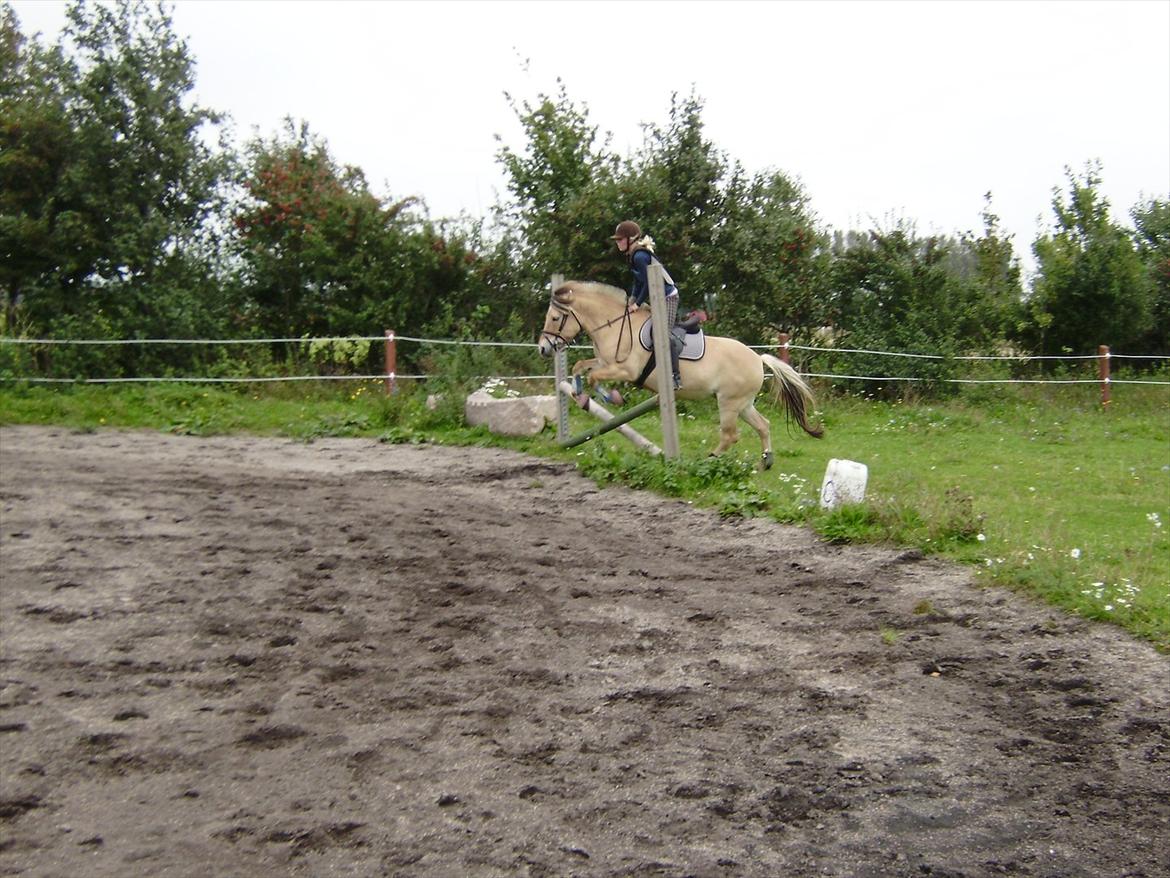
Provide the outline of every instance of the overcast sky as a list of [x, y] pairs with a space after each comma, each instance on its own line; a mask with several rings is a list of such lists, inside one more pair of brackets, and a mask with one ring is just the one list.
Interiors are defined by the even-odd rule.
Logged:
[[[337, 161], [361, 166], [378, 195], [424, 197], [434, 218], [485, 214], [505, 193], [496, 135], [517, 149], [524, 143], [505, 91], [522, 100], [557, 92], [557, 77], [618, 154], [627, 155], [642, 144], [644, 122], [667, 126], [672, 93], [700, 97], [708, 138], [750, 173], [776, 169], [802, 181], [821, 226], [832, 229], [888, 228], [899, 219], [912, 221], [922, 234], [980, 231], [985, 192], [1026, 266], [1034, 237], [1051, 228], [1053, 189], [1067, 190], [1065, 166], [1082, 175], [1086, 162], [1101, 161], [1104, 193], [1116, 221], [1129, 225], [1129, 210], [1141, 200], [1170, 197], [1170, 3], [1165, 0], [932, 0], [831, 0], [827, 2], [711, 0], [548, 0], [544, 2], [369, 0], [354, 2], [178, 0], [172, 17], [197, 64], [196, 100], [231, 116], [239, 140], [258, 132], [269, 138], [289, 114], [326, 138]], [[15, 0], [23, 30], [55, 38], [64, 20], [63, 2]]]

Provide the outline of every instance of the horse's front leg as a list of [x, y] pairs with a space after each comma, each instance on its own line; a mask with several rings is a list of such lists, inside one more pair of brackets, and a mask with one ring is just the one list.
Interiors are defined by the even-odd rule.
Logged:
[[637, 372], [632, 372], [625, 364], [603, 364], [592, 369], [589, 376], [590, 383], [595, 386], [602, 381], [633, 382], [637, 376]]
[[596, 368], [602, 361], [597, 358], [592, 358], [578, 361], [574, 366], [571, 373], [575, 377], [589, 370]]

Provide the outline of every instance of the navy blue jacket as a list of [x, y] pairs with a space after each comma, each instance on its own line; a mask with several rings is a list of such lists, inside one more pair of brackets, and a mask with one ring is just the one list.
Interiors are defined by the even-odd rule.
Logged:
[[[639, 249], [634, 252], [630, 261], [630, 268], [634, 279], [630, 294], [635, 303], [640, 306], [647, 301], [649, 294], [647, 270], [652, 261], [656, 261], [653, 255], [648, 249]], [[664, 279], [665, 296], [669, 296], [677, 292], [677, 287]]]

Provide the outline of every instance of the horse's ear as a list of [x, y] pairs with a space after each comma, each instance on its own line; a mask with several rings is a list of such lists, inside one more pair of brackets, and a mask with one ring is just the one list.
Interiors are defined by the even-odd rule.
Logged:
[[573, 290], [571, 286], [566, 284], [553, 291], [552, 297], [554, 301], [565, 304], [569, 303], [572, 299], [573, 295]]

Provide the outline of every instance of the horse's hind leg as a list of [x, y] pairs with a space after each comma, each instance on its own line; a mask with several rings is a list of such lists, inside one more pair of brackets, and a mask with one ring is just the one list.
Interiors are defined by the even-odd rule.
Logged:
[[715, 449], [711, 452], [711, 456], [717, 456], [723, 453], [738, 440], [739, 434], [737, 423], [738, 407], [728, 400], [720, 397], [718, 401], [719, 405], [720, 440]]
[[760, 414], [752, 403], [739, 412], [739, 416], [753, 428], [760, 437], [762, 448], [762, 460], [761, 465], [764, 470], [768, 469], [772, 466], [773, 458], [770, 435], [770, 423], [764, 416]]

